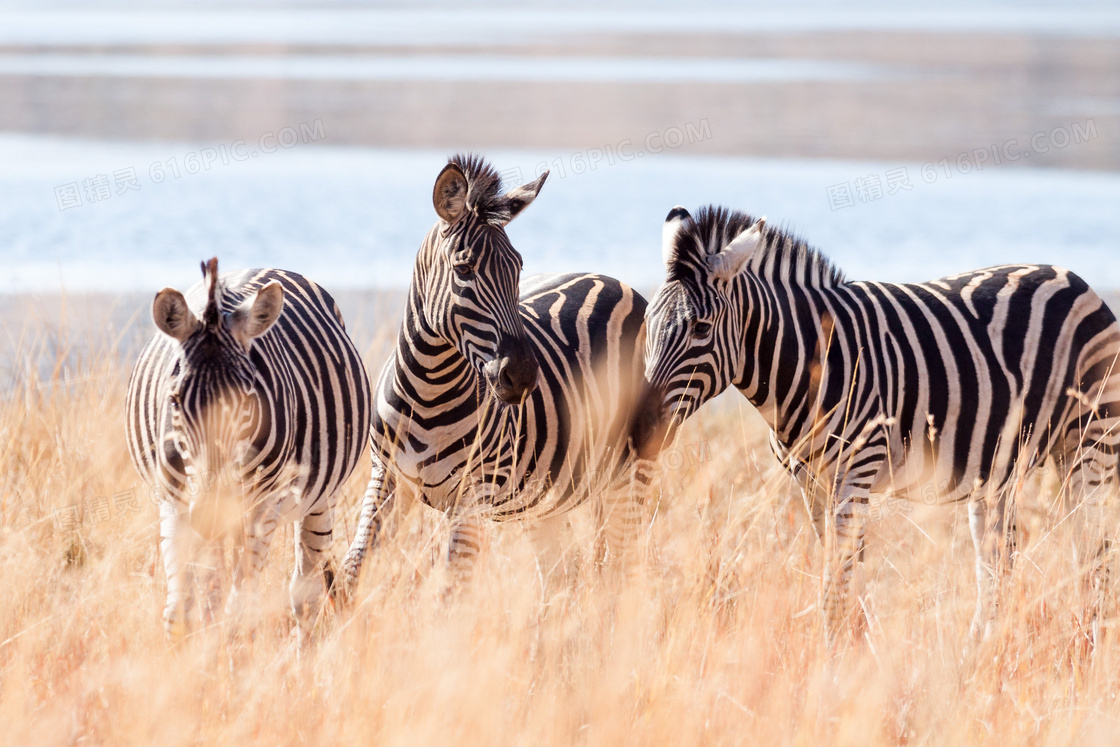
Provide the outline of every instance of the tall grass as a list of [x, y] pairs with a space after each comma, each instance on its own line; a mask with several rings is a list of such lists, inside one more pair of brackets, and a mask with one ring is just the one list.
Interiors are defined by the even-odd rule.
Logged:
[[[651, 510], [641, 566], [629, 580], [594, 569], [586, 517], [576, 514], [565, 574], [543, 585], [523, 527], [494, 527], [473, 586], [448, 595], [441, 557], [448, 530], [442, 518], [420, 505], [401, 512], [368, 563], [352, 609], [326, 611], [311, 647], [297, 651], [287, 610], [287, 583], [292, 561], [291, 529], [276, 540], [259, 589], [252, 628], [233, 635], [216, 625], [175, 644], [165, 641], [160, 616], [165, 586], [157, 551], [156, 508], [140, 489], [136, 506], [98, 501], [140, 486], [123, 444], [123, 400], [130, 362], [111, 338], [75, 362], [71, 348], [11, 334], [17, 358], [66, 353], [67, 365], [22, 367], [10, 376], [0, 406], [0, 741], [15, 744], [315, 743], [426, 744], [892, 744], [1001, 743], [1078, 744], [1113, 740], [1120, 729], [1120, 654], [1112, 627], [1116, 601], [1107, 600], [1105, 642], [1090, 655], [1079, 582], [1071, 576], [1068, 546], [1046, 496], [1021, 504], [1021, 555], [1004, 587], [999, 626], [990, 640], [965, 650], [975, 598], [971, 546], [963, 507], [896, 507], [871, 527], [859, 596], [869, 622], [863, 638], [826, 648], [816, 611], [823, 553], [766, 444], [765, 428], [738, 395], [710, 406], [688, 424], [664, 465], [662, 498]], [[369, 466], [366, 460], [347, 486], [337, 521], [336, 557], [344, 551]], [[374, 330], [369, 369], [376, 371], [392, 331]]]

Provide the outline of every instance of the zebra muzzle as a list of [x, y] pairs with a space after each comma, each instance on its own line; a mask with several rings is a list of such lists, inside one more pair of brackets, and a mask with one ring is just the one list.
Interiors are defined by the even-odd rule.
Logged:
[[500, 348], [497, 356], [483, 366], [483, 372], [491, 389], [500, 400], [508, 404], [520, 404], [526, 395], [530, 394], [536, 388], [539, 374], [539, 366], [535, 356], [525, 345], [516, 346], [506, 355]]
[[668, 446], [680, 421], [678, 416], [669, 412], [664, 403], [664, 396], [661, 389], [647, 384], [637, 402], [632, 417], [630, 432], [631, 442], [641, 459], [652, 459], [657, 457], [664, 448]]

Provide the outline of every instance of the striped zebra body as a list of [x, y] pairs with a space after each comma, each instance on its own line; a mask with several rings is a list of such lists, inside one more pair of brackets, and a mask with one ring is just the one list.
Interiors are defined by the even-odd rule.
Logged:
[[[204, 279], [184, 295], [169, 288], [159, 292], [152, 313], [160, 332], [148, 342], [135, 366], [127, 393], [127, 439], [133, 463], [145, 481], [160, 494], [161, 550], [168, 582], [165, 622], [173, 635], [185, 631], [191, 618], [213, 619], [220, 592], [221, 538], [232, 534], [238, 550], [229, 603], [232, 612], [247, 584], [261, 571], [275, 529], [284, 521], [296, 522], [296, 566], [291, 585], [293, 610], [302, 624], [316, 611], [323, 592], [324, 553], [330, 542], [336, 496], [360, 458], [370, 418], [371, 394], [367, 375], [331, 295], [298, 274], [265, 268], [218, 275], [216, 259], [203, 267]], [[200, 590], [206, 597], [195, 609]]]
[[[429, 233], [419, 253], [397, 346], [378, 379], [371, 434], [375, 467], [345, 568], [351, 585], [356, 581], [363, 560], [394, 500], [417, 500], [449, 514], [453, 522], [450, 560], [465, 572], [478, 550], [481, 520], [543, 520], [557, 516], [593, 496], [604, 494], [614, 552], [635, 529], [642, 489], [648, 482], [648, 472], [635, 470], [628, 441], [632, 405], [641, 389], [645, 300], [618, 280], [590, 273], [529, 278], [518, 298], [519, 258], [502, 229], [508, 218], [488, 222], [486, 208], [478, 206], [445, 216]], [[449, 167], [471, 198], [499, 200], [497, 174], [479, 160], [456, 158]], [[523, 368], [513, 374], [522, 386], [506, 387], [495, 363]], [[520, 189], [534, 197], [543, 179]], [[637, 499], [631, 500], [631, 479], [639, 481]], [[470, 262], [469, 273], [457, 261]]]
[[438, 367], [426, 381], [422, 392], [401, 382], [418, 383], [394, 358], [384, 368], [378, 381], [371, 439], [375, 454], [390, 468], [402, 491], [441, 511], [453, 510], [469, 486], [472, 497], [493, 519], [540, 518], [565, 511], [590, 494], [607, 487], [624, 461], [629, 412], [618, 404], [640, 389], [642, 348], [638, 336], [644, 320], [645, 304], [640, 295], [618, 281], [597, 274], [551, 276], [520, 297], [521, 320], [540, 363], [539, 383], [522, 404], [508, 405], [495, 401], [467, 361], [445, 350], [457, 362]]
[[[885, 494], [926, 503], [968, 501], [977, 555], [979, 602], [973, 630], [978, 633], [993, 619], [1001, 541], [1010, 534], [1007, 500], [1038, 466], [1050, 458], [1065, 478], [1066, 497], [1099, 503], [1100, 487], [1115, 474], [1120, 422], [1120, 324], [1099, 296], [1072, 272], [1048, 265], [1008, 265], [917, 284], [846, 282], [823, 256], [782, 232], [742, 214], [706, 208], [694, 219], [680, 207], [670, 213], [665, 232], [668, 281], [650, 304], [647, 352], [647, 392], [637, 436], [650, 451], [659, 447], [679, 423], [709, 399], [734, 384], [771, 424], [773, 448], [797, 477], [822, 539], [832, 539], [836, 555], [824, 602], [831, 631], [839, 626], [853, 561], [862, 549], [870, 494]], [[1083, 524], [1088, 511], [1078, 510], [1074, 520]]]

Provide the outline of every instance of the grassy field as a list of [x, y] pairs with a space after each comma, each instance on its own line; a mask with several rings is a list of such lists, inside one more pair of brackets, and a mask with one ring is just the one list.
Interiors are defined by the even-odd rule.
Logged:
[[[694, 418], [663, 462], [662, 492], [642, 541], [643, 564], [627, 582], [592, 566], [586, 517], [575, 515], [568, 575], [543, 594], [529, 540], [520, 526], [495, 527], [474, 586], [449, 595], [440, 556], [448, 528], [432, 511], [417, 506], [400, 516], [369, 563], [353, 609], [325, 612], [311, 647], [297, 654], [286, 609], [293, 543], [290, 528], [276, 540], [248, 629], [234, 636], [216, 625], [172, 646], [165, 639], [160, 618], [165, 586], [157, 549], [156, 511], [129, 463], [123, 439], [123, 402], [129, 364], [117, 331], [76, 346], [35, 325], [7, 335], [15, 360], [66, 360], [67, 366], [11, 367], [0, 407], [0, 740], [12, 744], [240, 744], [255, 738], [271, 743], [470, 744], [1076, 744], [1111, 741], [1120, 726], [1120, 651], [1111, 627], [1097, 652], [1088, 652], [1078, 583], [1070, 578], [1067, 546], [1046, 499], [1023, 501], [1021, 556], [1005, 587], [1001, 624], [990, 640], [965, 652], [975, 593], [965, 510], [889, 504], [872, 527], [859, 590], [869, 626], [862, 639], [826, 648], [816, 612], [823, 553], [768, 448], [764, 427], [742, 398], [723, 399]], [[338, 516], [336, 555], [342, 556], [369, 465], [365, 460], [347, 487]], [[366, 348], [371, 371], [380, 365], [389, 331], [375, 329]], [[1107, 623], [1116, 618], [1115, 600], [1108, 600]]]

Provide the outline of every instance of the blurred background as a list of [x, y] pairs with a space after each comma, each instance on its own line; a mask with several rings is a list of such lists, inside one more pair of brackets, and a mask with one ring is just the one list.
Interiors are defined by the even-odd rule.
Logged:
[[489, 156], [511, 186], [551, 169], [540, 199], [509, 228], [530, 272], [597, 269], [651, 291], [660, 280], [660, 225], [672, 205], [724, 204], [792, 227], [857, 279], [920, 280], [1008, 260], [1067, 264], [1104, 290], [1120, 287], [1120, 9], [1116, 2], [738, 2], [455, 3], [327, 2], [39, 2], [0, 2], [0, 311], [30, 298], [137, 293], [196, 282], [199, 260], [217, 254], [223, 267], [276, 266], [297, 270], [340, 292], [405, 288], [420, 241], [434, 219], [430, 186], [449, 153], [470, 149]]

